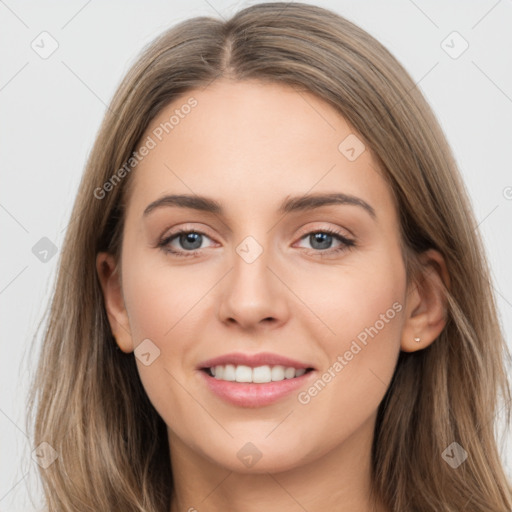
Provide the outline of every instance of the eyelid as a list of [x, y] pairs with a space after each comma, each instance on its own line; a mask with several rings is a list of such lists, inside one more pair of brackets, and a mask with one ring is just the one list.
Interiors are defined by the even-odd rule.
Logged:
[[346, 237], [347, 238], [356, 238], [353, 232], [347, 228], [336, 225], [335, 226], [323, 224], [312, 226], [311, 227], [310, 223], [300, 228], [298, 236], [301, 238], [306, 235], [316, 232], [331, 231]]
[[[304, 226], [300, 229], [301, 233], [296, 235], [294, 245], [300, 242], [307, 237], [319, 233], [326, 233], [339, 242], [340, 246], [336, 248], [331, 248], [324, 250], [318, 250], [306, 248], [302, 248], [306, 253], [321, 257], [328, 257], [349, 249], [358, 245], [354, 236], [347, 236], [341, 231], [345, 230], [352, 234], [350, 230], [338, 226], [334, 227], [322, 225], [324, 226], [308, 227]], [[193, 250], [171, 249], [171, 242], [179, 238], [181, 234], [195, 233], [201, 236], [209, 239], [218, 245], [214, 237], [211, 236], [201, 229], [196, 229], [189, 224], [185, 224], [167, 233], [160, 238], [155, 247], [175, 256], [176, 257], [194, 257], [201, 253], [201, 251], [209, 247], [206, 247]]]
[[[346, 237], [355, 237], [352, 231], [345, 227], [336, 226], [334, 227], [323, 225], [312, 226], [307, 225], [300, 228], [299, 233], [295, 236], [300, 239], [309, 234], [317, 232], [329, 231], [344, 236], [346, 235], [341, 231], [345, 231], [349, 234]], [[207, 237], [214, 241], [216, 237], [208, 233], [208, 228], [204, 229], [203, 227], [197, 228], [191, 225], [194, 223], [187, 223], [175, 229], [166, 230], [164, 235], [159, 237], [159, 241], [163, 241], [171, 237], [179, 234], [183, 232], [194, 232]]]
[[199, 223], [199, 228], [197, 223], [186, 223], [184, 224], [179, 224], [178, 227], [175, 226], [164, 231], [164, 234], [159, 237], [159, 240], [163, 240], [167, 239], [172, 236], [179, 234], [183, 232], [193, 232], [204, 235], [213, 240], [215, 240], [216, 237], [209, 233], [209, 228]]
[[297, 244], [298, 243], [317, 233], [322, 233], [327, 234], [341, 244], [337, 247], [331, 248], [324, 250], [318, 250], [306, 248], [301, 248], [307, 253], [322, 257], [336, 256], [338, 254], [349, 249], [357, 246], [356, 240], [354, 238], [345, 236], [339, 229], [330, 227], [325, 227], [321, 228], [308, 230], [298, 238]]
[[[200, 235], [204, 238], [210, 239], [213, 243], [219, 245], [215, 238], [211, 236], [206, 232], [201, 229], [196, 229], [185, 226], [171, 231], [165, 234], [158, 239], [156, 247], [166, 244], [164, 245], [169, 245], [172, 239], [177, 239], [181, 234], [186, 233], [195, 233]], [[197, 249], [198, 252], [203, 249]], [[194, 252], [192, 251], [184, 251], [187, 252]]]

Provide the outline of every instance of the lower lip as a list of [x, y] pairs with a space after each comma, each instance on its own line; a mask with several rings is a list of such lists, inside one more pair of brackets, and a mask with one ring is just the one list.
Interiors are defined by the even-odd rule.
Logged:
[[234, 405], [242, 407], [250, 407], [254, 408], [269, 405], [281, 399], [302, 387], [309, 381], [316, 372], [314, 370], [306, 373], [299, 377], [266, 383], [240, 383], [232, 381], [226, 381], [212, 377], [207, 372], [200, 370], [204, 380], [209, 389], [218, 396]]

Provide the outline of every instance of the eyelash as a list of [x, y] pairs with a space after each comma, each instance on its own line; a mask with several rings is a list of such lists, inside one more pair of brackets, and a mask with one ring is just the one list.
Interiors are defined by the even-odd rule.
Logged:
[[[314, 230], [303, 235], [300, 239], [301, 240], [314, 234], [328, 234], [342, 243], [339, 247], [333, 249], [319, 250], [311, 249], [306, 251], [315, 253], [315, 256], [324, 257], [325, 254], [332, 255], [348, 250], [356, 246], [355, 241], [344, 236], [339, 232], [333, 229], [325, 228], [326, 229]], [[157, 245], [164, 253], [179, 257], [195, 257], [199, 256], [200, 249], [193, 251], [178, 251], [169, 248], [169, 244], [176, 238], [183, 234], [188, 234], [192, 233], [204, 236], [210, 239], [210, 237], [201, 231], [182, 229], [162, 239]]]

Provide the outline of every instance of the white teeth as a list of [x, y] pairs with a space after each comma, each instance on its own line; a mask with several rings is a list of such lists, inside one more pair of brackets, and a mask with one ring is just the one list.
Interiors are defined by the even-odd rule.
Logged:
[[291, 367], [285, 367], [280, 365], [272, 366], [266, 365], [253, 368], [245, 365], [236, 365], [228, 364], [226, 365], [220, 365], [210, 368], [211, 373], [216, 379], [228, 381], [234, 381], [242, 383], [267, 383], [273, 381], [280, 381], [304, 375], [306, 371], [304, 368], [298, 369]]
[[285, 369], [283, 366], [277, 365], [279, 366], [274, 366], [271, 371], [271, 375], [272, 381], [279, 381], [284, 380], [285, 376]]
[[294, 378], [295, 376], [295, 369], [290, 367], [289, 367], [285, 369], [284, 375], [286, 379]]
[[236, 379], [235, 366], [229, 364], [224, 367], [223, 378], [223, 380], [230, 381], [235, 381]]
[[252, 381], [256, 383], [264, 383], [271, 382], [271, 370], [269, 366], [260, 366], [262, 367], [257, 367], [253, 369], [252, 374]]
[[252, 382], [252, 370], [250, 367], [242, 365], [238, 365], [236, 368], [235, 373], [235, 378], [236, 382]]

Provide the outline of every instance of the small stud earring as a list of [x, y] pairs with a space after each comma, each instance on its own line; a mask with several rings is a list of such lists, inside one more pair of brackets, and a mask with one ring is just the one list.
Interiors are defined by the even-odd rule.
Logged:
[[420, 341], [422, 340], [418, 337], [414, 337], [414, 341], [418, 343], [422, 342]]

